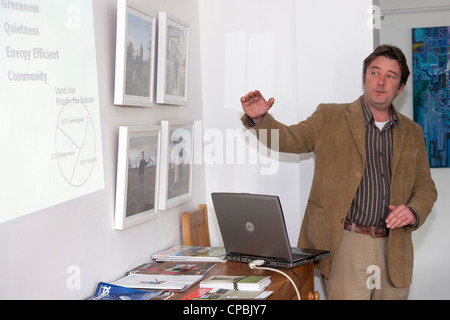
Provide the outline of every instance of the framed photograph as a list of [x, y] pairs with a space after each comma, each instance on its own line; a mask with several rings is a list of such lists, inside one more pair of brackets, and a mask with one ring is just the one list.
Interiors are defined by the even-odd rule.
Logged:
[[151, 107], [154, 100], [154, 89], [156, 42], [156, 15], [149, 12], [128, 0], [118, 0], [117, 5], [116, 59], [115, 82], [114, 104], [119, 105], [147, 107]]
[[161, 126], [121, 127], [119, 129], [118, 163], [117, 172], [116, 197], [115, 220], [115, 229], [122, 230], [155, 218], [157, 217], [157, 205], [158, 197], [161, 139]]
[[189, 28], [187, 24], [170, 16], [165, 12], [159, 12], [158, 51], [157, 93], [156, 102], [162, 104], [184, 105], [187, 104], [188, 68], [189, 48]]
[[176, 206], [191, 200], [192, 194], [193, 147], [194, 137], [193, 138], [194, 121], [183, 121], [161, 121], [162, 135], [161, 158], [161, 171], [159, 205], [161, 210], [165, 210]]

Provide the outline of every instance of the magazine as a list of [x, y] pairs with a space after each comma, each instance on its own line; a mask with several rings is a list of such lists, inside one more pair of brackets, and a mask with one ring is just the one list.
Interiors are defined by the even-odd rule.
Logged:
[[180, 292], [185, 290], [202, 279], [206, 273], [214, 267], [215, 263], [180, 262], [174, 261], [164, 261], [166, 262], [145, 263], [131, 270], [123, 277], [113, 282], [113, 284], [129, 288], [153, 290], [162, 290]]
[[87, 300], [149, 300], [158, 296], [162, 294], [162, 291], [154, 291], [138, 290], [130, 288], [123, 287], [103, 282], [98, 283], [98, 284], [94, 295], [88, 298]]
[[147, 263], [143, 264], [128, 272], [131, 273], [154, 274], [177, 275], [204, 275], [215, 266], [215, 263], [192, 263], [168, 261], [163, 261], [165, 262]]
[[185, 261], [208, 262], [226, 262], [226, 253], [224, 247], [207, 247], [185, 246], [176, 246], [172, 248], [161, 252], [156, 253], [151, 257], [157, 261]]
[[111, 283], [113, 284], [129, 288], [139, 289], [156, 290], [164, 290], [169, 291], [180, 292], [185, 290], [202, 279], [204, 275], [172, 275], [156, 274], [134, 273], [130, 273], [123, 277]]

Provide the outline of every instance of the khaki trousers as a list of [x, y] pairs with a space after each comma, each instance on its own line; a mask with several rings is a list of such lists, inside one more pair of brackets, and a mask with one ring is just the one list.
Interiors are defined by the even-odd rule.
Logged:
[[387, 267], [387, 259], [388, 237], [373, 238], [369, 236], [351, 231], [344, 230], [343, 238], [336, 255], [332, 277], [328, 280], [323, 277], [325, 292], [328, 300], [333, 300], [337, 299], [360, 300], [407, 300], [409, 293], [409, 287], [405, 288], [395, 288], [391, 282]]

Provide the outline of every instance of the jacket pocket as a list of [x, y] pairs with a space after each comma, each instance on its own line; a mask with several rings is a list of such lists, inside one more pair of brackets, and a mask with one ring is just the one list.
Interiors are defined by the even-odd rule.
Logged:
[[311, 206], [315, 207], [319, 209], [322, 209], [323, 211], [324, 207], [318, 202], [320, 201], [311, 200], [313, 199], [308, 199], [308, 207]]

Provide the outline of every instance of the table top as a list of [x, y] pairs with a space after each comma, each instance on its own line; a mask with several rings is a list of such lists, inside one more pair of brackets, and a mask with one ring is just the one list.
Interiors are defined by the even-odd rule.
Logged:
[[[271, 276], [271, 284], [264, 290], [273, 292], [267, 300], [288, 300], [297, 299], [296, 291], [290, 281], [284, 276], [277, 272], [266, 270], [261, 270], [251, 269], [247, 263], [226, 261], [227, 262], [219, 262], [209, 271], [205, 274], [204, 279], [206, 279], [214, 275], [252, 276]], [[302, 285], [303, 299], [308, 299], [310, 292], [314, 293], [314, 272], [313, 261], [304, 265], [295, 268], [287, 269], [279, 269], [293, 279], [299, 289], [299, 283], [298, 278], [301, 279]], [[180, 300], [186, 295], [199, 288], [199, 282], [193, 286], [182, 292], [174, 294], [170, 299], [173, 300]]]

